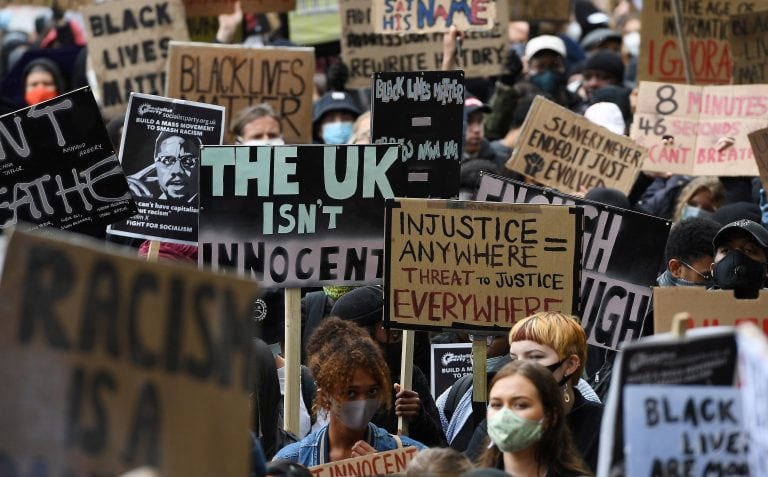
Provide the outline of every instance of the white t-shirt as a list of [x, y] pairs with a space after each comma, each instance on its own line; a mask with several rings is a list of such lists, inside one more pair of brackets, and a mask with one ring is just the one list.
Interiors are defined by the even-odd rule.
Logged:
[[[300, 433], [299, 438], [303, 438], [310, 433], [312, 425], [310, 415], [306, 408], [302, 393], [300, 396], [299, 402], [300, 404]], [[281, 395], [285, 395], [285, 366], [277, 369]], [[300, 385], [300, 391], [301, 389], [301, 383]]]

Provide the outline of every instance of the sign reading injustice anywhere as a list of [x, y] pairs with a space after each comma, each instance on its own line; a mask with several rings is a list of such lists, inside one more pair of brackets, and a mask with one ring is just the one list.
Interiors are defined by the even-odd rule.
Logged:
[[[630, 136], [640, 144], [648, 147], [648, 157], [643, 166], [643, 170], [690, 175], [737, 176], [758, 174], [752, 150], [748, 141], [747, 134], [768, 125], [768, 85], [730, 86], [707, 86], [677, 85], [649, 82], [642, 82], [639, 87], [638, 104], [631, 130]], [[663, 144], [663, 138], [673, 137], [673, 144]]]
[[303, 145], [299, 146], [236, 146], [204, 147], [202, 155], [199, 255], [200, 264], [209, 264], [215, 269], [230, 268], [273, 286], [286, 287], [371, 284], [380, 283], [383, 272], [383, 256], [384, 199], [406, 194], [406, 171], [397, 145], [334, 146], [330, 145]]
[[378, 33], [385, 33], [447, 32], [451, 26], [456, 26], [460, 31], [477, 30], [491, 30], [494, 26], [496, 15], [496, 0], [383, 0], [372, 2], [372, 12], [374, 31]]
[[[376, 34], [372, 25], [371, 4], [370, 0], [339, 0], [340, 14], [342, 29], [341, 41], [342, 55], [350, 70], [347, 88], [366, 88], [371, 86], [371, 75], [379, 71], [394, 72], [440, 70], [442, 66], [442, 49], [443, 33], [430, 33], [395, 35]], [[458, 60], [457, 68], [463, 70], [468, 78], [489, 76], [501, 74], [507, 47], [507, 13], [506, 0], [496, 4], [497, 19], [492, 30], [486, 31], [465, 32], [460, 56]]]
[[768, 368], [766, 364], [768, 357], [768, 343], [764, 334], [752, 326], [745, 325], [739, 327], [737, 331], [739, 374], [741, 380], [740, 387], [742, 399], [743, 419], [749, 441], [749, 464], [752, 475], [768, 475], [768, 408], [765, 404], [765, 397], [768, 392]]
[[462, 151], [463, 129], [464, 77], [462, 71], [431, 71], [427, 72], [387, 73], [376, 72], [374, 76], [372, 108], [372, 137], [374, 143], [403, 143], [402, 156], [411, 175], [408, 197], [452, 198], [458, 195], [460, 166]]
[[572, 112], [541, 96], [536, 96], [524, 123], [512, 156], [506, 164], [507, 168], [530, 177], [540, 183], [554, 187], [565, 192], [579, 192], [582, 188], [611, 187], [628, 194], [648, 152], [627, 137], [613, 133], [578, 114]]
[[400, 449], [374, 453], [364, 456], [342, 460], [309, 468], [313, 477], [341, 477], [364, 476], [401, 475], [405, 472], [409, 463], [418, 452], [417, 447], [405, 447]]
[[624, 440], [627, 444], [626, 477], [641, 477], [670, 475], [673, 469], [685, 469], [684, 475], [698, 476], [713, 475], [749, 475], [747, 444], [739, 389], [730, 386], [636, 385], [624, 387]]
[[385, 321], [394, 328], [419, 329], [450, 328], [467, 329], [510, 328], [517, 321], [536, 312], [552, 310], [573, 313], [577, 309], [581, 252], [582, 211], [576, 207], [523, 204], [525, 205], [428, 199], [398, 199], [386, 201], [385, 244]]
[[258, 287], [252, 282], [202, 272], [188, 266], [149, 263], [129, 256], [105, 252], [95, 246], [16, 231], [10, 236], [0, 290], [0, 377], [3, 387], [0, 397], [0, 458], [5, 475], [26, 475], [32, 469], [45, 469], [41, 475], [117, 475], [145, 464], [157, 467], [163, 476], [176, 477], [196, 475], [247, 475], [249, 445], [245, 429], [249, 420], [249, 398], [253, 385], [250, 355], [252, 305]]
[[[200, 16], [210, 16], [233, 13], [235, 4], [237, 0], [184, 0], [187, 15], [191, 17]], [[239, 0], [244, 13], [252, 13], [287, 12], [295, 8], [296, 0]]]
[[103, 123], [98, 106], [89, 88], [81, 88], [50, 100], [0, 117], [0, 230], [14, 225], [20, 220], [44, 226], [78, 231], [93, 226], [103, 226], [134, 215], [136, 211], [126, 180]]
[[732, 78], [732, 84], [760, 84], [768, 83], [768, 45], [765, 40], [768, 35], [768, 9], [749, 13], [730, 15], [729, 44], [733, 63]]
[[[281, 117], [283, 134], [286, 143], [310, 143], [312, 139], [311, 125], [313, 78], [315, 69], [313, 48], [296, 48], [252, 47], [231, 45], [172, 42], [170, 42], [167, 71], [166, 96], [182, 99], [220, 105], [226, 108], [226, 124], [231, 124], [232, 117], [243, 108], [265, 102], [270, 104]], [[227, 142], [234, 142], [234, 137], [227, 131]]]
[[768, 190], [768, 128], [757, 130], [748, 134], [748, 139], [752, 148], [752, 152], [755, 158], [759, 173], [761, 182], [764, 190]]
[[653, 289], [654, 299], [654, 328], [659, 333], [670, 329], [674, 315], [680, 312], [688, 312], [691, 316], [687, 326], [692, 328], [712, 326], [732, 326], [749, 321], [768, 335], [768, 291], [761, 291], [757, 299], [736, 299], [732, 290], [709, 290], [699, 287], [665, 287]]
[[431, 362], [430, 387], [433, 397], [436, 398], [453, 385], [456, 381], [462, 377], [472, 373], [472, 343], [433, 344], [431, 346]]
[[198, 189], [200, 162], [200, 151], [203, 144], [220, 144], [223, 136], [224, 107], [220, 106], [191, 102], [135, 93], [131, 96], [123, 130], [120, 155], [132, 193], [139, 207], [139, 213], [128, 220], [113, 224], [109, 230], [111, 234], [171, 242], [197, 244], [198, 234]]
[[655, 285], [659, 268], [663, 263], [665, 246], [671, 223], [663, 219], [567, 195], [552, 189], [546, 189], [500, 177], [484, 174], [481, 178], [475, 199], [481, 201], [496, 201], [508, 203], [520, 203], [577, 205], [583, 208], [585, 217], [581, 280], [580, 308], [578, 313], [590, 344], [617, 350], [621, 342], [638, 338], [641, 334], [645, 318], [651, 303], [652, 291], [650, 287]]
[[162, 94], [165, 86], [165, 65], [169, 41], [173, 39], [184, 41], [189, 39], [185, 18], [185, 11], [181, 0], [165, 0], [160, 2], [153, 0], [115, 0], [104, 3], [87, 5], [81, 9], [89, 38], [89, 53], [100, 89], [105, 116], [115, 116], [125, 111], [131, 92], [155, 94]]

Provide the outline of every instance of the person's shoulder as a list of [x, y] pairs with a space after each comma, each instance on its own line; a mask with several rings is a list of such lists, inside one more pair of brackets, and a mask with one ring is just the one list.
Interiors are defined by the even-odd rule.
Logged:
[[286, 461], [298, 462], [299, 460], [300, 450], [302, 446], [302, 441], [298, 441], [287, 445], [278, 451], [273, 458], [273, 461], [285, 460]]
[[416, 440], [407, 436], [400, 436], [400, 438], [402, 442], [404, 447], [415, 447], [421, 450], [421, 449], [425, 449], [428, 447], [427, 446], [419, 441]]

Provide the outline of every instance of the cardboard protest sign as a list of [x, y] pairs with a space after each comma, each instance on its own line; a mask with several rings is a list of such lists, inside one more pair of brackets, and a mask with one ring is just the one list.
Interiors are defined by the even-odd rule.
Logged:
[[768, 83], [768, 44], [765, 39], [768, 34], [768, 9], [759, 11], [730, 15], [729, 20], [729, 45], [733, 63], [731, 84], [755, 84]]
[[666, 287], [653, 289], [654, 301], [654, 329], [661, 333], [670, 329], [674, 315], [680, 312], [688, 312], [691, 316], [688, 324], [689, 328], [727, 325], [731, 326], [746, 322], [751, 322], [768, 334], [768, 291], [761, 291], [757, 299], [736, 299], [732, 290], [709, 290], [699, 287]]
[[[735, 381], [735, 372], [737, 353], [734, 331], [730, 328], [691, 329], [680, 339], [669, 334], [659, 335], [625, 343], [614, 364], [609, 393], [603, 414], [600, 432], [600, 448], [597, 475], [626, 475], [625, 462], [625, 449], [634, 441], [626, 442], [622, 418], [625, 414], [624, 388], [629, 385], [649, 384], [662, 385], [684, 385], [733, 386]], [[642, 413], [644, 409], [632, 408], [628, 412]], [[657, 475], [668, 475], [666, 468]]]
[[124, 112], [132, 92], [154, 94], [162, 94], [165, 87], [165, 66], [169, 40], [185, 41], [189, 39], [185, 18], [184, 7], [181, 0], [164, 0], [159, 2], [154, 0], [113, 0], [108, 2], [86, 6], [81, 9], [89, 38], [89, 53], [100, 91], [105, 116], [114, 116]]
[[460, 167], [463, 140], [464, 90], [463, 71], [431, 71], [425, 72], [390, 73], [375, 73], [373, 86], [371, 135], [374, 143], [403, 143], [402, 157], [413, 179], [413, 186], [407, 191], [410, 197], [452, 198], [458, 196]]
[[752, 149], [752, 152], [755, 158], [761, 181], [764, 190], [768, 190], [768, 128], [757, 130], [748, 134], [748, 139]]
[[199, 255], [200, 264], [210, 264], [214, 269], [231, 268], [272, 286], [287, 287], [375, 284], [382, 280], [383, 256], [384, 199], [406, 194], [407, 185], [405, 168], [396, 145], [335, 146], [331, 145], [301, 145], [297, 146], [237, 146], [205, 147], [202, 154]]
[[[378, 71], [394, 72], [440, 70], [442, 65], [442, 33], [431, 33], [396, 35], [384, 35], [374, 33], [370, 0], [339, 0], [340, 14], [342, 29], [341, 42], [342, 54], [350, 71], [347, 88], [361, 88], [370, 87], [371, 76]], [[468, 78], [496, 75], [501, 73], [507, 49], [507, 12], [506, 1], [497, 3], [497, 17], [493, 30], [478, 32], [466, 32], [457, 68], [463, 70]]]
[[[185, 5], [188, 16], [210, 16], [233, 13], [236, 0], [183, 0]], [[244, 13], [251, 13], [287, 12], [295, 9], [296, 0], [239, 0]]]
[[[0, 9], [10, 5], [39, 6], [42, 7], [51, 7], [53, 0], [0, 0]], [[77, 10], [80, 6], [90, 4], [94, 0], [57, 0], [58, 5], [64, 10]]]
[[749, 475], [747, 444], [739, 389], [729, 386], [650, 385], [632, 385], [624, 387], [624, 440], [626, 444], [626, 477], [644, 477], [656, 475], [667, 475], [685, 469], [685, 475], [708, 475], [712, 474]]
[[580, 307], [576, 314], [582, 318], [582, 324], [590, 344], [617, 350], [621, 342], [638, 338], [641, 334], [645, 318], [651, 303], [652, 290], [664, 258], [664, 251], [671, 224], [668, 220], [567, 195], [552, 189], [546, 189], [504, 178], [490, 175], [482, 175], [475, 199], [481, 201], [498, 201], [508, 203], [561, 204], [582, 206], [585, 217], [581, 280]]
[[524, 123], [512, 156], [506, 164], [507, 168], [530, 177], [539, 182], [565, 192], [579, 192], [581, 188], [611, 187], [628, 194], [648, 152], [625, 136], [613, 133], [607, 129], [540, 96], [536, 96]]
[[[639, 86], [638, 103], [631, 130], [630, 135], [638, 143], [648, 148], [648, 156], [642, 170], [690, 175], [737, 176], [758, 174], [753, 153], [747, 138], [747, 134], [768, 125], [768, 85], [732, 86], [708, 86], [676, 85], [643, 81]], [[664, 139], [670, 137], [673, 143], [664, 145]]]
[[0, 379], [5, 385], [0, 397], [0, 452], [7, 475], [24, 475], [30, 469], [46, 469], [44, 475], [117, 475], [142, 465], [156, 466], [163, 476], [218, 475], [247, 475], [249, 467], [249, 396], [253, 387], [250, 357], [252, 313], [251, 303], [258, 289], [253, 282], [201, 272], [190, 266], [156, 264], [104, 250], [89, 243], [15, 231], [10, 238], [0, 289]]
[[431, 362], [430, 387], [433, 397], [436, 398], [453, 385], [456, 381], [462, 377], [472, 373], [472, 343], [433, 344], [431, 346]]
[[749, 464], [751, 475], [768, 475], [768, 408], [765, 404], [765, 397], [768, 392], [768, 368], [765, 364], [768, 360], [768, 342], [763, 334], [752, 325], [741, 325], [737, 331], [738, 355], [739, 371], [743, 413], [743, 420], [748, 438], [749, 452]]
[[136, 206], [131, 197], [126, 180], [110, 141], [96, 103], [90, 89], [86, 87], [65, 94], [31, 107], [0, 117], [0, 223], [0, 230], [14, 225], [19, 221], [31, 222], [41, 227], [50, 227], [80, 231], [95, 227], [101, 227], [136, 214]]
[[128, 220], [112, 224], [108, 230], [112, 234], [160, 241], [193, 244], [198, 244], [198, 190], [200, 162], [199, 154], [203, 144], [221, 144], [223, 135], [224, 107], [135, 93], [131, 96], [123, 129], [120, 156], [134, 198], [138, 205], [139, 213]]
[[404, 473], [409, 463], [418, 452], [416, 447], [407, 447], [384, 452], [379, 452], [356, 458], [351, 458], [309, 468], [313, 477], [337, 477], [399, 475]]
[[[699, 0], [681, 4], [681, 19], [693, 75], [692, 82], [697, 85], [716, 84], [728, 84], [731, 80], [731, 57], [728, 39], [729, 14], [748, 13], [768, 8], [768, 0]], [[680, 50], [671, 0], [643, 1], [642, 16], [642, 33], [640, 51], [638, 62], [638, 81], [653, 81], [671, 83], [686, 83], [683, 62], [683, 52]]]
[[[232, 117], [243, 108], [264, 102], [269, 103], [280, 116], [285, 143], [310, 143], [312, 139], [312, 98], [314, 67], [314, 54], [312, 48], [292, 48], [256, 47], [175, 42], [171, 41], [169, 48], [167, 71], [166, 96], [182, 99], [221, 105], [226, 108], [226, 124], [231, 124]], [[226, 142], [234, 142], [233, 135], [227, 131]]]
[[428, 2], [408, 0], [384, 0], [372, 2], [372, 19], [375, 32], [385, 34], [404, 33], [447, 32], [454, 25], [461, 31], [484, 30], [491, 30], [494, 26], [496, 15], [496, 0], [432, 0]]
[[578, 305], [582, 225], [582, 211], [576, 207], [523, 204], [525, 205], [429, 199], [398, 199], [387, 201], [385, 224], [385, 323], [394, 328], [415, 329], [453, 328], [462, 329], [509, 329], [519, 320], [536, 312], [552, 310], [573, 313]]
[[556, 21], [568, 21], [570, 16], [571, 8], [570, 2], [566, 0], [549, 0], [545, 1], [535, 0], [511, 0], [507, 2], [509, 11], [509, 20], [516, 21], [537, 21], [541, 20]]

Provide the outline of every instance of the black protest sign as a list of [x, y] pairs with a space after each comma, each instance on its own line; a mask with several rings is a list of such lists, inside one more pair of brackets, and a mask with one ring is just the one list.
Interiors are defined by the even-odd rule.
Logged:
[[651, 287], [656, 284], [656, 278], [663, 261], [665, 246], [671, 223], [663, 219], [583, 199], [505, 178], [489, 175], [482, 175], [475, 200], [514, 203], [533, 203], [577, 205], [583, 207], [585, 219], [580, 308], [578, 313], [590, 344], [617, 350], [620, 343], [640, 336], [646, 314], [651, 303], [652, 292]]
[[114, 0], [104, 3], [90, 5], [81, 9], [89, 38], [89, 55], [101, 92], [104, 114], [110, 116], [123, 113], [127, 107], [131, 92], [154, 94], [163, 94], [165, 85], [165, 65], [169, 43], [172, 39], [182, 41], [189, 40], [185, 17], [184, 5], [181, 0]]
[[472, 373], [472, 343], [451, 343], [449, 344], [431, 344], [431, 391], [434, 398], [436, 398], [449, 388], [459, 379], [464, 376]]
[[42, 227], [51, 227], [78, 231], [109, 224], [136, 214], [136, 206], [131, 197], [126, 180], [103, 123], [98, 106], [89, 88], [82, 88], [37, 105], [0, 117], [0, 229], [9, 227], [20, 221], [35, 223]]
[[201, 272], [190, 266], [151, 263], [84, 243], [52, 236], [14, 231], [10, 237], [0, 289], [0, 379], [4, 387], [0, 397], [0, 466], [2, 475], [28, 475], [31, 469], [45, 469], [36, 475], [117, 475], [143, 465], [155, 466], [163, 476], [218, 475], [248, 475], [249, 394], [253, 391], [251, 364], [252, 304], [258, 288], [253, 282]]
[[400, 147], [395, 145], [336, 146], [328, 145], [302, 145], [298, 146], [235, 146], [205, 147], [202, 154], [199, 255], [200, 264], [210, 264], [214, 269], [229, 268], [273, 286], [284, 287], [375, 284], [381, 282], [383, 270], [384, 199], [405, 194], [407, 172], [400, 158]]
[[526, 204], [511, 204], [430, 199], [397, 199], [386, 202], [384, 282], [385, 292], [384, 321], [393, 328], [433, 330], [439, 328], [507, 330], [524, 317], [540, 311], [555, 311], [574, 313], [578, 306], [583, 213], [576, 207]]
[[198, 204], [198, 194], [200, 163], [199, 153], [203, 144], [221, 144], [223, 136], [224, 107], [141, 94], [133, 94], [129, 102], [129, 107], [123, 129], [120, 157], [133, 195], [138, 205], [138, 214], [130, 219], [112, 225], [109, 230], [112, 234], [160, 241], [197, 244]]
[[403, 143], [402, 158], [407, 164], [411, 184], [408, 191], [410, 197], [454, 198], [458, 195], [463, 133], [464, 76], [462, 71], [424, 71], [400, 73], [375, 73], [373, 83], [372, 114], [372, 139], [374, 143]]
[[[628, 385], [639, 384], [657, 384], [731, 386], [735, 383], [735, 369], [737, 361], [737, 347], [733, 329], [705, 328], [688, 331], [682, 339], [664, 334], [625, 343], [614, 365], [609, 394], [601, 428], [600, 450], [597, 475], [625, 475], [625, 443], [622, 417], [624, 413], [623, 389]], [[664, 472], [655, 475], [670, 475]]]

